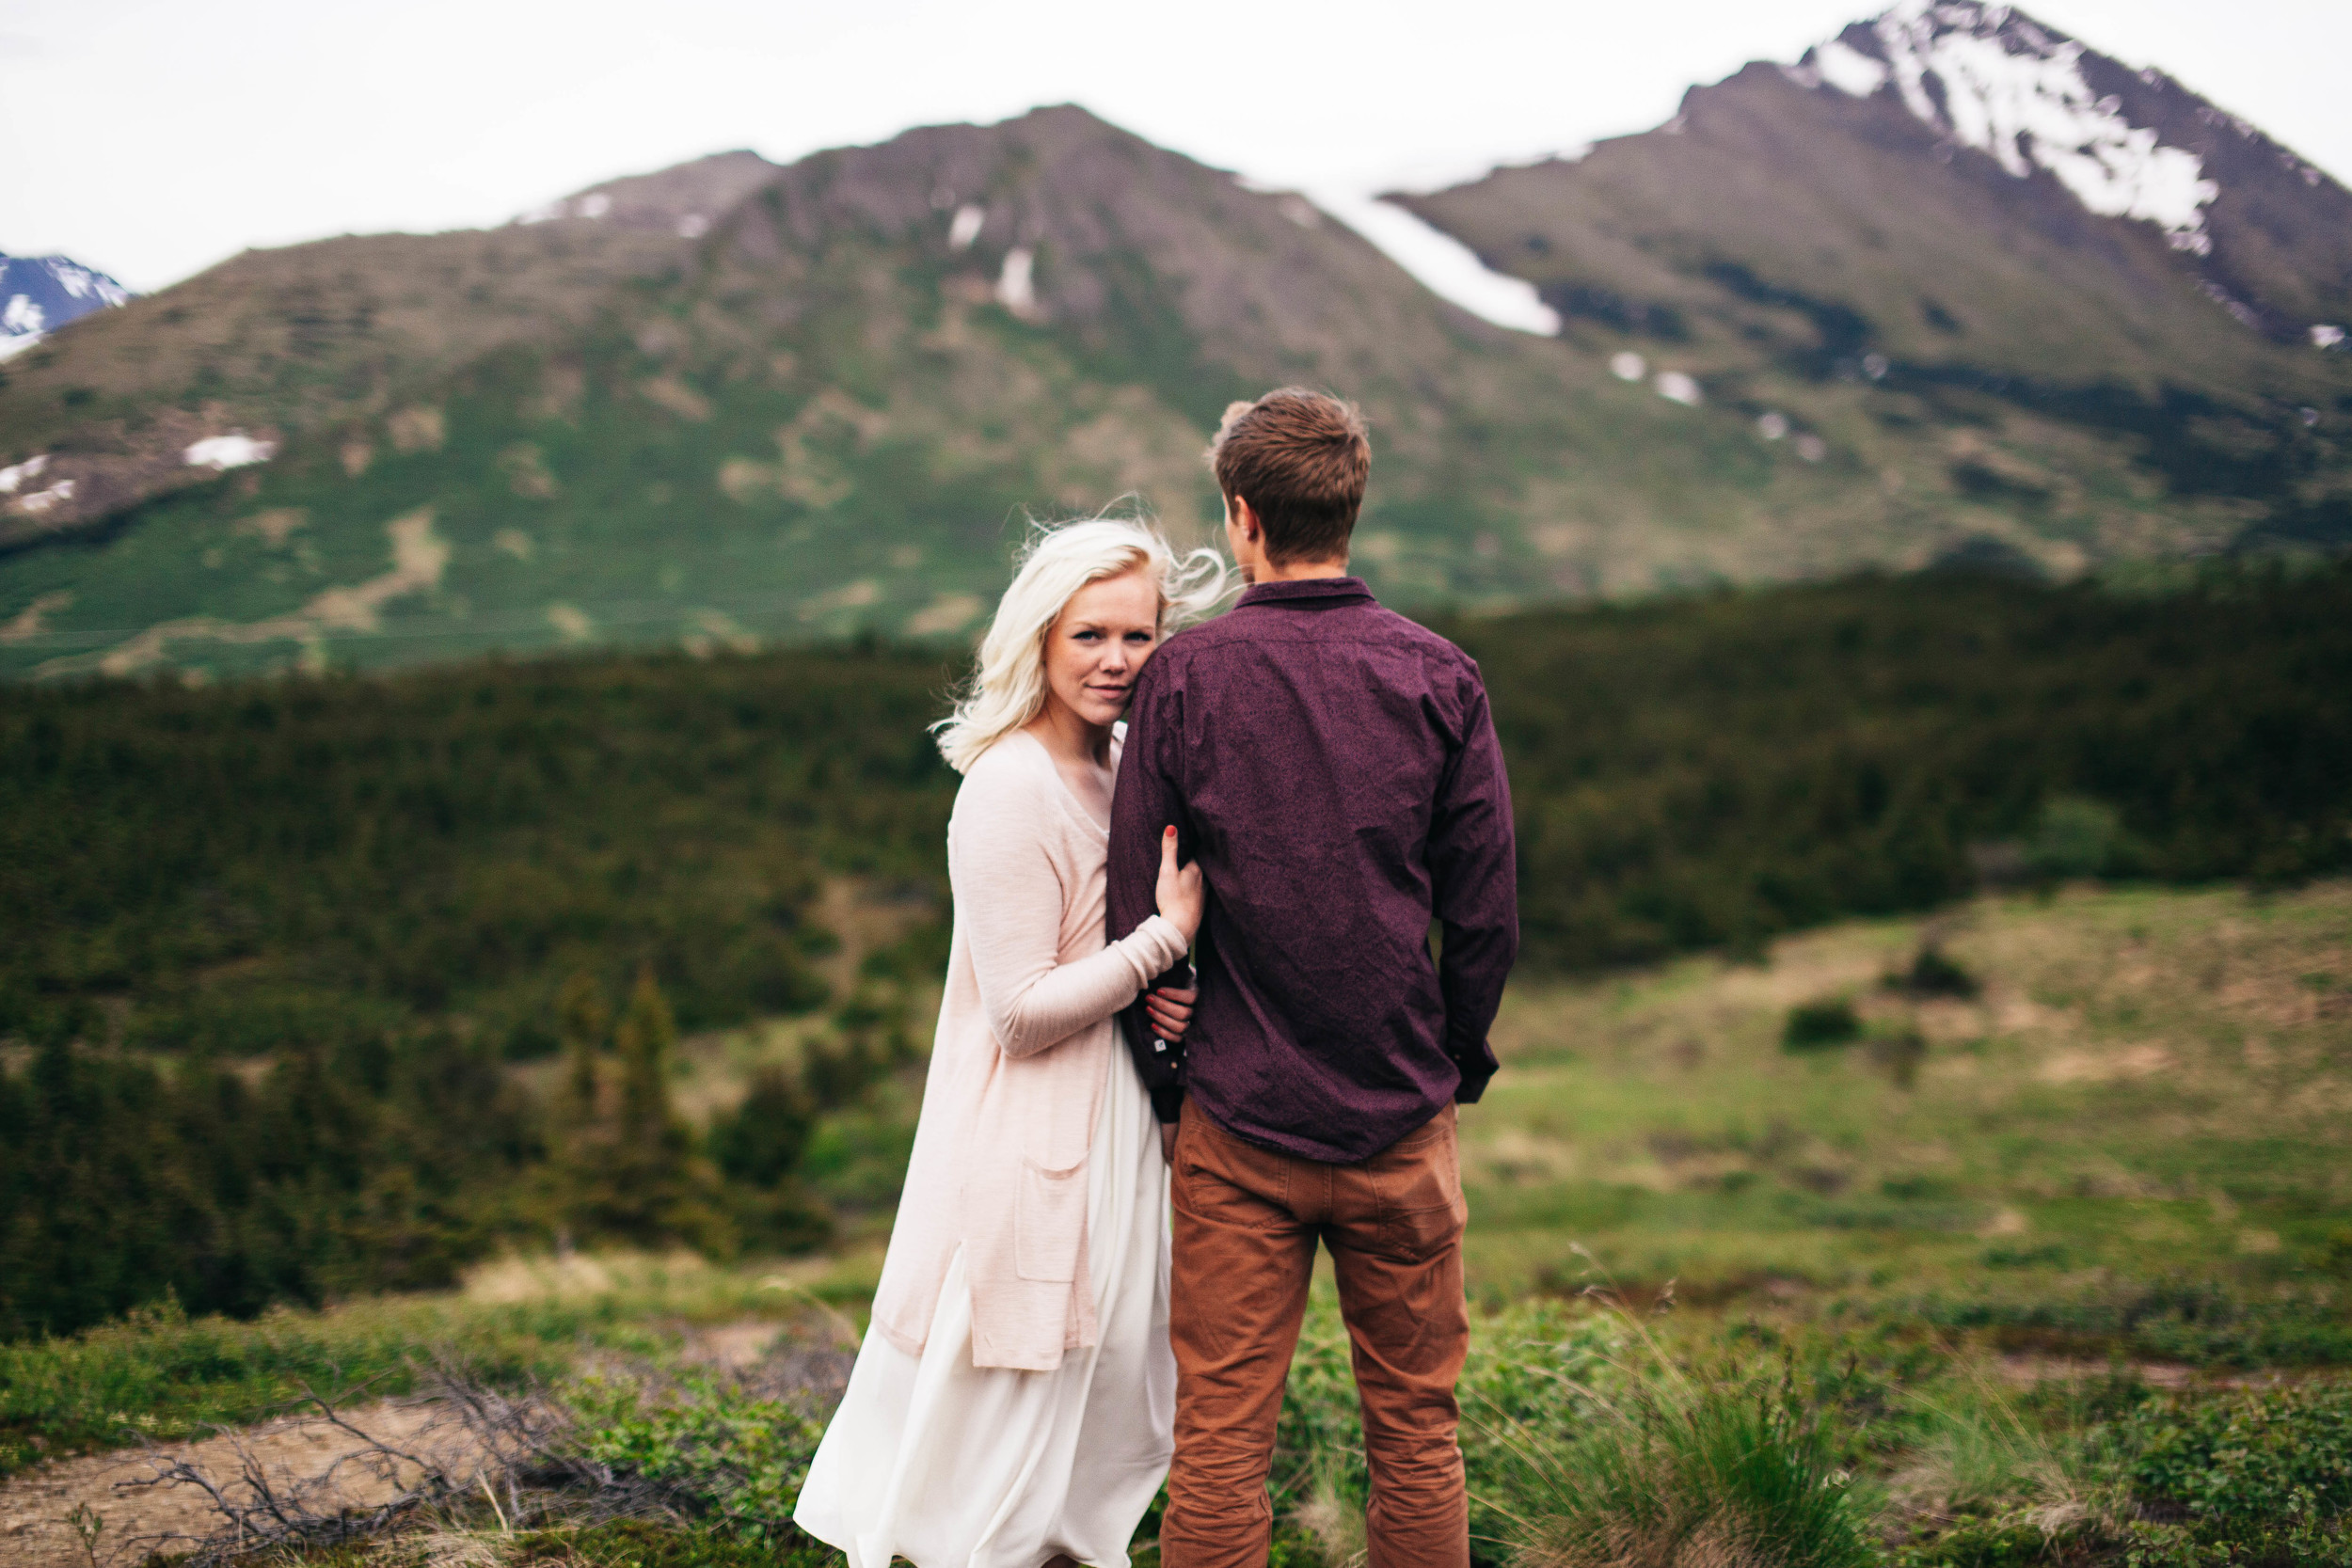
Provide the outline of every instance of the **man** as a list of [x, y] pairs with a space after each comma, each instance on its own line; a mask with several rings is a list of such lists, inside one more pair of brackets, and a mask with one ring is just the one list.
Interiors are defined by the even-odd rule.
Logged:
[[[1114, 801], [1108, 895], [1109, 928], [1124, 932], [1151, 911], [1165, 825], [1203, 870], [1210, 896], [1196, 945], [1199, 1000], [1184, 1050], [1156, 1039], [1140, 1006], [1123, 1020], [1174, 1166], [1171, 1336], [1179, 1370], [1176, 1447], [1160, 1544], [1165, 1568], [1236, 1568], [1266, 1562], [1272, 1516], [1265, 1487], [1280, 1400], [1320, 1243], [1330, 1246], [1354, 1355], [1372, 1481], [1367, 1534], [1372, 1568], [1466, 1568], [1469, 1540], [1455, 1388], [1469, 1340], [1459, 1248], [1464, 1220], [1453, 1104], [1475, 1101], [1497, 1066], [1486, 1038], [1518, 943], [1512, 818], [1503, 765], [1476, 664], [1450, 642], [1380, 607], [1346, 564], [1371, 458], [1357, 411], [1327, 395], [1287, 388], [1229, 409], [1209, 455], [1225, 502], [1228, 543], [1249, 587], [1231, 612], [1166, 644], [1137, 681]], [[1442, 927], [1441, 958], [1430, 955], [1432, 917]]]

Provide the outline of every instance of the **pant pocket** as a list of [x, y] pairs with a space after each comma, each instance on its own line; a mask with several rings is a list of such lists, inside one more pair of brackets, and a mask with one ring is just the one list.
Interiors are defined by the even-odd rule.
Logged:
[[1088, 1189], [1086, 1162], [1054, 1170], [1025, 1160], [1021, 1169], [1014, 1213], [1014, 1259], [1016, 1275], [1023, 1280], [1062, 1283], [1073, 1281], [1085, 1221]]
[[1369, 1174], [1377, 1195], [1379, 1220], [1375, 1251], [1401, 1261], [1420, 1262], [1457, 1241], [1464, 1228], [1468, 1212], [1461, 1187], [1456, 1137], [1450, 1122], [1438, 1136], [1407, 1140], [1410, 1146], [1375, 1159]]
[[1181, 1123], [1170, 1182], [1170, 1196], [1173, 1207], [1208, 1225], [1260, 1230], [1288, 1223], [1288, 1164], [1223, 1133], [1188, 1107]]

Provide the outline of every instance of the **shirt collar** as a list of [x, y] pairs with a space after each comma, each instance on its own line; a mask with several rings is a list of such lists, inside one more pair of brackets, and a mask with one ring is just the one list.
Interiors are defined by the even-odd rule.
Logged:
[[1257, 604], [1311, 600], [1329, 602], [1372, 601], [1374, 596], [1362, 578], [1350, 577], [1272, 581], [1252, 585], [1238, 598], [1237, 607], [1246, 607]]

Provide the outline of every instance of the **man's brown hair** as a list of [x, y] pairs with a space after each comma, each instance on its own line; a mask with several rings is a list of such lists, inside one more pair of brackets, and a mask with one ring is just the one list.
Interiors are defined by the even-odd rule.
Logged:
[[1319, 562], [1344, 558], [1365, 491], [1372, 456], [1365, 426], [1358, 408], [1330, 395], [1295, 386], [1274, 390], [1254, 401], [1230, 404], [1207, 455], [1223, 496], [1244, 498], [1259, 519], [1269, 562]]

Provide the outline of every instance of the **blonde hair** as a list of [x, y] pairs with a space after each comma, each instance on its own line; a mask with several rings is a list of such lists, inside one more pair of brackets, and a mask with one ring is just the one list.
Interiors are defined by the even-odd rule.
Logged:
[[951, 716], [933, 725], [943, 757], [959, 772], [966, 772], [993, 743], [1031, 721], [1043, 707], [1047, 692], [1044, 667], [1045, 638], [1072, 598], [1089, 584], [1141, 569], [1155, 580], [1160, 605], [1158, 626], [1162, 636], [1210, 610], [1226, 593], [1227, 568], [1216, 551], [1203, 546], [1180, 557], [1155, 525], [1134, 517], [1100, 516], [1035, 529], [1017, 559], [1015, 574], [977, 650], [977, 666]]

